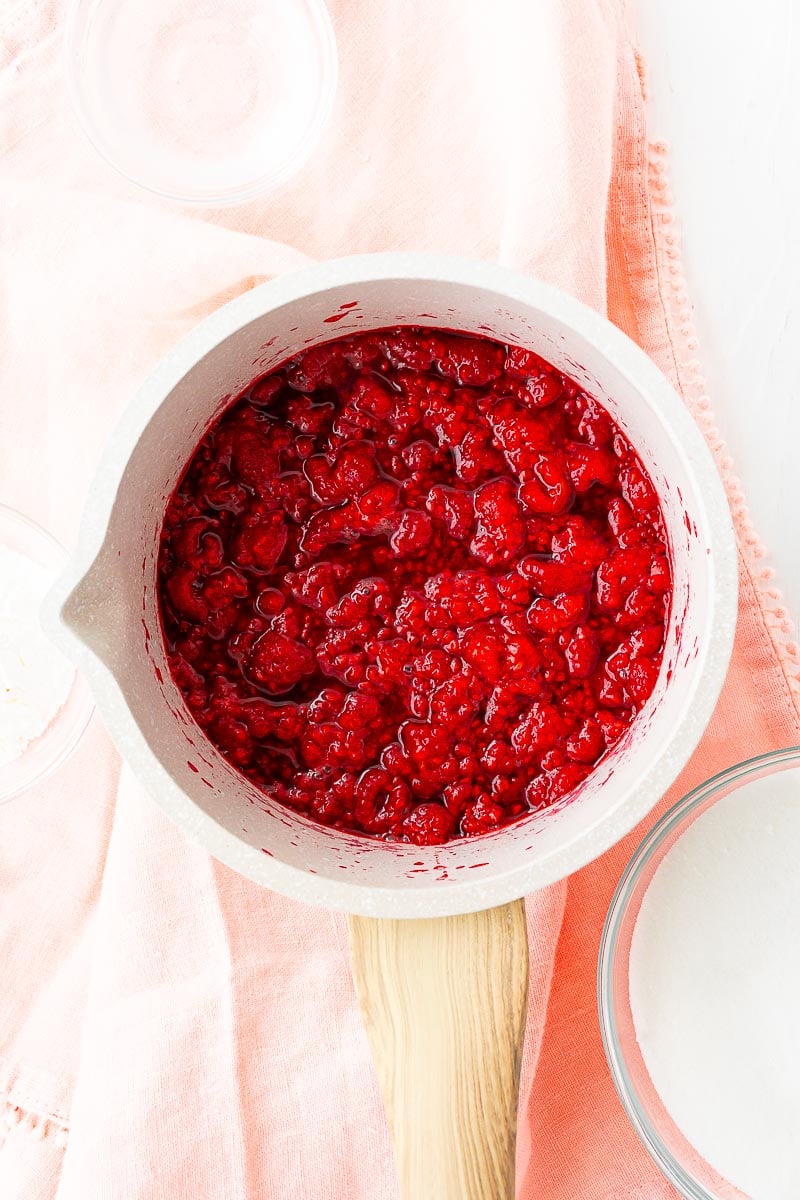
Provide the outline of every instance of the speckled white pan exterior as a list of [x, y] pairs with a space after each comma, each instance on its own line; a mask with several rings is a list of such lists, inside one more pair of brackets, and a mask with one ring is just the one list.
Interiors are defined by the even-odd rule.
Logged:
[[[98, 705], [119, 748], [151, 795], [189, 835], [241, 874], [299, 899], [363, 914], [412, 917], [443, 915], [497, 905], [564, 877], [609, 848], [647, 814], [686, 763], [709, 719], [725, 675], [735, 628], [737, 592], [736, 548], [725, 496], [709, 452], [682, 402], [645, 354], [611, 324], [567, 295], [500, 267], [447, 257], [387, 254], [328, 262], [261, 286], [227, 305], [197, 327], [166, 357], [137, 394], [109, 445], [93, 486], [75, 558], [50, 597], [47, 617], [52, 634], [88, 676]], [[389, 845], [323, 829], [265, 799], [226, 763], [188, 716], [168, 673], [160, 638], [155, 589], [157, 547], [165, 504], [197, 442], [227, 403], [252, 379], [309, 344], [359, 330], [412, 323], [487, 334], [532, 348], [601, 399], [640, 453], [660, 494], [671, 538], [676, 589], [664, 661], [657, 688], [627, 737], [564, 808], [481, 838], [432, 848]]]

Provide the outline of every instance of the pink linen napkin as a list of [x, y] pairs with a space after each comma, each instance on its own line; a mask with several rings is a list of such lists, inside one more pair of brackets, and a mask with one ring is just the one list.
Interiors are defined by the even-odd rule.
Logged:
[[[14, 0], [0, 12], [0, 499], [21, 507], [72, 544], [89, 479], [105, 437], [150, 366], [197, 320], [242, 290], [311, 259], [385, 248], [452, 251], [514, 264], [574, 293], [621, 324], [676, 383], [707, 434], [726, 478], [740, 541], [742, 590], [736, 648], [726, 688], [704, 742], [665, 804], [710, 773], [745, 756], [798, 739], [798, 653], [712, 422], [697, 364], [660, 149], [647, 144], [642, 78], [624, 0], [504, 0], [488, 6], [452, 0], [330, 4], [342, 62], [334, 122], [307, 169], [276, 193], [241, 208], [199, 212], [170, 207], [130, 187], [99, 160], [80, 134], [66, 101], [60, 63], [61, 5], [50, 0]], [[131, 778], [98, 721], [58, 777], [0, 811], [0, 1100], [6, 1128], [0, 1155], [0, 1198], [11, 1200], [155, 1200], [164, 1196], [235, 1200], [386, 1200], [397, 1195], [386, 1124], [351, 984], [343, 920], [251, 885], [186, 841]], [[568, 881], [528, 898], [532, 985], [520, 1104], [518, 1194], [526, 1200], [652, 1198], [674, 1195], [642, 1151], [619, 1106], [603, 1058], [595, 1012], [594, 975], [600, 928], [613, 887], [642, 830]]]

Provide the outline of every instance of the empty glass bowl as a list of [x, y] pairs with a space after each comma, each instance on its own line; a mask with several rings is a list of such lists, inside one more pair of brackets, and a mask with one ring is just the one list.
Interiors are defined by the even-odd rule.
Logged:
[[192, 204], [221, 205], [240, 202], [287, 179], [303, 165], [317, 144], [331, 113], [336, 90], [337, 54], [332, 26], [324, 0], [72, 0], [65, 24], [66, 75], [80, 123], [99, 153], [128, 179], [167, 198]]
[[[75, 748], [87, 726], [93, 710], [93, 703], [87, 683], [62, 656], [56, 648], [44, 648], [43, 655], [52, 665], [52, 686], [63, 700], [47, 726], [16, 755], [0, 761], [0, 802], [8, 800], [51, 775]], [[40, 568], [32, 590], [37, 594], [25, 598], [38, 606], [68, 559], [66, 552], [55, 539], [40, 526], [22, 514], [4, 505], [0, 505], [0, 549], [31, 560]], [[15, 691], [15, 671], [8, 671], [9, 656], [17, 653], [17, 640], [20, 636], [14, 614], [13, 578], [9, 578], [7, 560], [0, 606], [0, 720], [6, 721], [6, 731], [12, 727], [12, 705], [24, 702]], [[39, 661], [37, 673], [47, 688], [46, 668]], [[31, 619], [39, 619], [34, 611]]]
[[[638, 1042], [631, 1005], [629, 967], [633, 935], [644, 898], [660, 864], [679, 839], [702, 813], [737, 789], [741, 789], [778, 772], [786, 772], [781, 785], [788, 788], [800, 807], [800, 746], [756, 756], [717, 775], [687, 795], [662, 818], [637, 850], [619, 883], [608, 914], [601, 941], [598, 971], [598, 992], [600, 1023], [606, 1054], [618, 1094], [632, 1124], [649, 1154], [681, 1195], [692, 1200], [743, 1200], [743, 1193], [720, 1176], [689, 1143], [668, 1112], [652, 1082]], [[719, 853], [728, 854], [723, 845]]]

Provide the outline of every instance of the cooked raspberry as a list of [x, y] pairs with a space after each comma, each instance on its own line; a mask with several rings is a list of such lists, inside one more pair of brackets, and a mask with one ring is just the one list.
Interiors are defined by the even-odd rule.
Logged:
[[475, 494], [473, 502], [477, 519], [477, 529], [469, 547], [472, 554], [490, 566], [509, 561], [520, 551], [525, 541], [525, 526], [517, 499], [515, 486], [510, 479], [501, 478], [482, 485]]
[[492, 430], [494, 440], [503, 452], [508, 464], [516, 474], [532, 469], [540, 456], [552, 448], [552, 432], [544, 416], [535, 416], [510, 398], [500, 398], [488, 410], [486, 415]]
[[601, 709], [597, 711], [596, 720], [602, 731], [607, 749], [611, 749], [621, 738], [628, 728], [630, 723], [630, 717], [612, 713], [606, 710]]
[[257, 406], [269, 407], [284, 385], [285, 381], [281, 372], [276, 372], [265, 376], [251, 384], [250, 393], [251, 402]]
[[519, 560], [518, 569], [523, 577], [529, 581], [540, 595], [554, 599], [563, 594], [575, 594], [582, 591], [588, 591], [591, 583], [591, 568], [580, 562], [559, 562], [552, 560], [542, 560], [532, 557]]
[[530, 403], [536, 408], [545, 408], [555, 403], [563, 394], [563, 381], [548, 371], [544, 371], [537, 375], [529, 377], [526, 382], [526, 390], [530, 398]]
[[429, 513], [443, 522], [449, 534], [459, 540], [465, 540], [471, 537], [476, 522], [471, 494], [437, 483], [428, 493], [426, 506]]
[[349, 372], [341, 341], [337, 340], [317, 346], [310, 347], [286, 366], [286, 378], [291, 387], [298, 391], [312, 393], [318, 389], [328, 387], [339, 388], [346, 384]]
[[281, 633], [267, 631], [256, 643], [247, 665], [247, 673], [258, 686], [271, 693], [278, 694], [288, 692], [305, 676], [312, 674], [316, 668], [314, 656], [309, 648]]
[[346, 360], [356, 372], [369, 368], [377, 371], [382, 369], [387, 365], [379, 344], [380, 334], [372, 332], [357, 337], [339, 340], [335, 343], [338, 347]]
[[477, 710], [480, 692], [470, 685], [470, 680], [465, 676], [458, 676], [441, 684], [434, 692], [430, 699], [429, 708], [431, 721], [445, 728], [458, 728], [469, 724]]
[[560, 529], [553, 533], [551, 543], [552, 558], [558, 562], [578, 564], [584, 567], [596, 568], [608, 556], [611, 548], [605, 539], [596, 532], [585, 518], [573, 514], [564, 519]]
[[484, 708], [484, 722], [487, 731], [493, 739], [506, 735], [510, 724], [515, 720], [521, 710], [520, 699], [515, 690], [508, 687], [505, 683], [494, 686]]
[[529, 583], [514, 571], [507, 575], [496, 577], [496, 585], [501, 601], [503, 611], [515, 610], [530, 603], [533, 593]]
[[417, 475], [429, 473], [439, 459], [440, 453], [439, 449], [429, 441], [425, 439], [421, 439], [412, 442], [401, 450], [401, 457], [406, 466]]
[[469, 416], [458, 396], [454, 395], [452, 387], [444, 381], [437, 381], [435, 386], [426, 386], [418, 392], [418, 396], [423, 426], [437, 437], [439, 445], [453, 448], [463, 441], [469, 429]]
[[378, 469], [372, 449], [364, 444], [347, 445], [339, 452], [333, 467], [333, 476], [341, 499], [364, 495], [379, 478]]
[[582, 620], [587, 614], [589, 606], [589, 599], [585, 591], [573, 595], [563, 594], [551, 600], [541, 596], [533, 602], [527, 612], [528, 622], [531, 628], [540, 632], [551, 634], [570, 628]]
[[598, 695], [602, 703], [612, 709], [623, 708], [631, 699], [626, 686], [629, 674], [630, 660], [629, 652], [623, 648], [614, 652], [605, 662], [605, 674], [602, 678]]
[[625, 500], [620, 497], [615, 497], [608, 506], [608, 523], [614, 535], [618, 536], [631, 527], [636, 524], [636, 518], [632, 510]]
[[284, 578], [287, 586], [292, 595], [304, 604], [315, 609], [322, 610], [332, 607], [338, 599], [342, 582], [347, 577], [347, 568], [342, 564], [322, 561], [297, 572], [287, 572]]
[[550, 749], [560, 741], [564, 733], [564, 719], [555, 706], [546, 702], [536, 701], [531, 705], [511, 732], [511, 747], [526, 759]]
[[[652, 691], [658, 676], [658, 663], [651, 658], [650, 652], [654, 639], [643, 629], [622, 641], [607, 659], [605, 665], [606, 678], [601, 691], [601, 699], [615, 707], [631, 702], [642, 703]], [[656, 654], [660, 649], [660, 641], [656, 647]]]
[[233, 602], [248, 596], [249, 589], [247, 581], [243, 575], [232, 567], [226, 567], [207, 578], [203, 585], [203, 597], [211, 612], [217, 612]]
[[229, 471], [221, 469], [206, 472], [198, 482], [198, 496], [210, 511], [228, 511], [239, 516], [247, 510], [250, 494], [246, 486], [231, 478]]
[[541, 658], [541, 666], [543, 678], [553, 691], [554, 695], [558, 697], [562, 706], [572, 693], [571, 689], [564, 695], [564, 689], [558, 685], [564, 685], [570, 677], [569, 671], [565, 657], [562, 653], [556, 638], [544, 635], [538, 643], [538, 648]]
[[388, 541], [396, 557], [420, 554], [431, 542], [432, 530], [431, 522], [427, 513], [407, 509], [402, 513], [399, 523]]
[[[332, 792], [313, 790], [309, 788], [309, 795], [310, 813], [321, 823], [325, 825], [334, 826], [345, 817], [348, 811], [339, 796]], [[315, 776], [314, 782], [322, 783], [321, 777], [318, 782]]]
[[306, 557], [315, 557], [328, 547], [341, 542], [349, 542], [354, 540], [355, 533], [351, 529], [347, 516], [341, 509], [337, 510], [322, 509], [315, 512], [304, 525], [299, 547]]
[[436, 359], [436, 365], [441, 375], [453, 379], [462, 386], [486, 386], [501, 375], [505, 358], [505, 348], [487, 340], [469, 339], [445, 334], [441, 339], [442, 346]]
[[581, 726], [566, 742], [566, 754], [571, 760], [588, 764], [594, 763], [602, 754], [605, 748], [605, 742], [601, 728], [596, 720], [589, 718]]
[[274, 799], [327, 826], [380, 838], [429, 844], [482, 834], [564, 800], [624, 734], [657, 685], [671, 585], [669, 556], [656, 492], [629, 444], [602, 406], [531, 351], [446, 332], [404, 328], [341, 338], [305, 351], [253, 384], [205, 435], [165, 513], [159, 568], [161, 609], [171, 673], [196, 721], [232, 764]]
[[653, 557], [648, 578], [648, 586], [654, 592], [662, 595], [671, 589], [671, 574], [666, 554], [658, 554]]
[[446, 758], [450, 753], [451, 741], [448, 731], [443, 727], [425, 722], [406, 721], [399, 729], [400, 742], [410, 762], [418, 768], [424, 768], [436, 760]]
[[300, 737], [305, 725], [304, 715], [298, 705], [291, 703], [276, 703], [256, 699], [243, 702], [241, 706], [241, 715], [252, 736], [260, 740], [272, 737], [280, 742], [293, 743]]
[[323, 688], [307, 705], [306, 714], [309, 721], [315, 723], [334, 721], [340, 714], [346, 697], [348, 693], [341, 688], [327, 686]]
[[279, 452], [270, 436], [270, 429], [267, 425], [260, 431], [246, 429], [237, 432], [233, 439], [232, 447], [234, 468], [243, 483], [257, 490], [262, 487], [268, 487], [271, 480], [280, 470]]
[[360, 770], [367, 765], [372, 756], [371, 748], [367, 745], [363, 731], [345, 730], [339, 722], [313, 724], [308, 727], [302, 739], [301, 748], [302, 757], [307, 766], [314, 768], [333, 766], [354, 770]]
[[636, 628], [645, 623], [663, 622], [666, 609], [664, 596], [655, 594], [647, 585], [641, 584], [632, 590], [621, 611], [614, 616], [617, 623], [626, 628]]
[[557, 767], [538, 776], [525, 789], [525, 796], [530, 810], [534, 812], [549, 808], [575, 789], [587, 776], [590, 768], [581, 766], [577, 763], [566, 763], [564, 767]]
[[449, 840], [454, 828], [454, 816], [441, 804], [424, 802], [415, 807], [404, 823], [403, 828], [410, 842], [419, 845], [432, 845], [441, 844]]
[[338, 722], [344, 729], [357, 730], [363, 727], [373, 727], [380, 717], [380, 704], [377, 698], [373, 695], [356, 692], [350, 692], [346, 696], [338, 716]]
[[504, 367], [506, 374], [524, 379], [531, 377], [536, 377], [551, 370], [549, 365], [532, 351], [520, 346], [511, 345], [506, 347]]
[[[172, 551], [176, 561], [183, 562], [198, 569], [201, 564], [201, 540], [209, 529], [209, 521], [203, 517], [194, 517], [187, 520], [184, 525], [177, 527], [172, 537]], [[214, 565], [221, 565], [221, 560]]]
[[619, 610], [630, 595], [636, 585], [646, 580], [649, 576], [653, 561], [651, 551], [641, 549], [620, 549], [614, 552], [598, 569], [596, 574], [598, 603], [602, 608], [610, 610]]
[[[378, 520], [384, 520], [397, 510], [399, 506], [399, 488], [397, 483], [389, 479], [379, 481], [369, 488], [360, 498], [357, 503], [358, 510], [361, 516], [365, 531], [372, 532], [372, 527]], [[383, 532], [388, 532], [390, 527], [386, 526]]]
[[270, 622], [270, 629], [297, 640], [302, 640], [305, 632], [307, 614], [297, 605], [286, 602], [281, 610]]
[[462, 482], [474, 486], [489, 476], [502, 474], [506, 469], [503, 457], [491, 444], [491, 431], [487, 429], [477, 429], [473, 427], [467, 429], [459, 443], [453, 447], [453, 457], [455, 473]]
[[326, 503], [348, 500], [363, 495], [379, 479], [378, 470], [373, 451], [365, 444], [356, 442], [343, 445], [332, 463], [324, 456], [314, 456], [306, 460], [305, 471], [319, 499]]
[[412, 771], [412, 767], [398, 742], [391, 742], [381, 751], [379, 763], [396, 778], [409, 776]]
[[513, 772], [517, 764], [518, 760], [508, 743], [498, 738], [493, 738], [487, 744], [480, 757], [481, 764], [492, 774], [497, 772], [506, 773]]
[[393, 408], [394, 399], [390, 390], [375, 375], [366, 373], [358, 376], [352, 385], [351, 404], [356, 410], [373, 418], [382, 419], [388, 418]]
[[586, 398], [583, 413], [578, 423], [577, 432], [581, 439], [593, 446], [606, 447], [611, 445], [614, 432], [614, 425], [608, 413], [595, 399]]
[[576, 628], [564, 652], [566, 663], [571, 677], [575, 679], [589, 679], [593, 674], [599, 661], [600, 649], [596, 633], [588, 626], [584, 625]]
[[216, 743], [225, 753], [228, 758], [238, 766], [245, 766], [251, 760], [253, 749], [253, 741], [244, 724], [226, 712], [214, 717], [209, 730]]
[[473, 798], [474, 790], [471, 780], [463, 779], [446, 785], [442, 791], [442, 799], [445, 806], [455, 817], [460, 817]]
[[549, 784], [549, 801], [553, 803], [575, 790], [588, 775], [589, 767], [576, 763], [569, 763], [557, 768], [550, 773]]
[[609, 486], [613, 483], [616, 467], [616, 461], [612, 453], [599, 447], [576, 443], [570, 443], [567, 449], [566, 461], [570, 477], [576, 492], [580, 494], [586, 492], [596, 484]]
[[[279, 508], [294, 522], [300, 524], [307, 520], [313, 506], [308, 479], [298, 471], [281, 473], [271, 484], [270, 489], [275, 502], [269, 506]], [[263, 515], [264, 508], [252, 503], [250, 510], [253, 515]]]
[[449, 679], [452, 674], [452, 660], [449, 654], [439, 647], [415, 653], [411, 659], [411, 679], [414, 686], [427, 694]]
[[424, 586], [424, 594], [433, 603], [427, 607], [426, 617], [430, 623], [455, 628], [463, 628], [482, 618], [494, 616], [502, 611], [502, 602], [494, 579], [486, 570], [474, 569], [454, 573], [440, 572], [427, 579]]
[[283, 551], [287, 541], [287, 529], [281, 513], [270, 513], [265, 517], [243, 525], [233, 543], [232, 558], [240, 567], [253, 567], [259, 570], [269, 572], [274, 568]]
[[626, 689], [631, 701], [637, 705], [642, 706], [655, 688], [659, 673], [659, 665], [650, 659], [644, 658], [631, 660], [626, 685]]
[[439, 351], [439, 344], [436, 335], [423, 335], [410, 329], [400, 329], [383, 333], [377, 339], [378, 345], [392, 367], [405, 367], [415, 371], [429, 371], [432, 366], [435, 356]]
[[[538, 680], [538, 670], [542, 663], [541, 647], [531, 637], [524, 618], [521, 614], [515, 617], [506, 616], [500, 620], [505, 636], [507, 673], [509, 682], [524, 692], [528, 685]], [[533, 694], [539, 693], [536, 686]]]
[[629, 462], [618, 472], [623, 496], [632, 508], [638, 512], [647, 513], [657, 510], [658, 504], [655, 492], [641, 465], [635, 460]]
[[321, 671], [326, 675], [338, 679], [352, 687], [365, 680], [369, 661], [364, 649], [364, 630], [357, 629], [330, 629], [318, 640], [316, 648], [316, 660]]
[[413, 651], [408, 641], [403, 638], [381, 641], [374, 657], [374, 662], [367, 670], [367, 678], [374, 689], [380, 693], [394, 691], [408, 682], [407, 674], [411, 669], [410, 663]]
[[386, 617], [391, 611], [391, 588], [382, 577], [372, 577], [361, 580], [332, 607], [326, 611], [326, 621], [333, 626], [352, 630], [358, 626], [363, 633], [369, 629], [372, 617]]
[[556, 514], [564, 512], [572, 505], [574, 497], [573, 485], [568, 474], [562, 455], [551, 452], [539, 454], [527, 473], [528, 477], [519, 486], [519, 498], [525, 508], [534, 513], [549, 514]]
[[638, 658], [643, 657], [654, 658], [660, 654], [663, 642], [663, 625], [644, 625], [634, 631], [629, 638], [634, 657]]
[[187, 566], [177, 566], [166, 580], [166, 589], [172, 604], [181, 616], [190, 620], [203, 623], [209, 614], [209, 607], [206, 601], [200, 596], [201, 579], [197, 570]]
[[329, 402], [314, 404], [311, 398], [305, 395], [300, 395], [290, 401], [287, 405], [286, 413], [287, 419], [301, 434], [312, 435], [317, 435], [323, 430], [329, 428], [335, 412], [334, 406]]
[[503, 807], [499, 804], [494, 802], [487, 795], [483, 794], [467, 807], [461, 820], [461, 833], [467, 836], [473, 836], [490, 831], [502, 824], [505, 814]]
[[394, 778], [385, 768], [374, 767], [365, 771], [358, 780], [355, 789], [355, 817], [368, 832], [380, 833], [393, 829], [403, 822], [411, 811], [411, 795], [407, 784], [401, 779]]
[[478, 623], [465, 631], [462, 637], [461, 651], [465, 660], [490, 684], [497, 683], [504, 677], [507, 664], [507, 639], [499, 621], [487, 621]]

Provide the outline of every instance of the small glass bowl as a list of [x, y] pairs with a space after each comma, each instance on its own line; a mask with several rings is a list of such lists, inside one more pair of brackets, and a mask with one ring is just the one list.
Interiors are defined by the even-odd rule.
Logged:
[[[65, 701], [45, 730], [28, 745], [18, 757], [0, 767], [0, 803], [7, 801], [50, 776], [74, 750], [87, 727], [94, 708], [90, 690], [84, 678], [73, 669], [71, 686]], [[42, 527], [21, 513], [0, 503], [0, 544], [46, 568], [53, 583], [69, 557], [63, 547]], [[53, 658], [60, 657], [60, 651], [53, 647]]]
[[81, 126], [98, 152], [127, 179], [167, 199], [189, 204], [215, 206], [239, 203], [285, 181], [302, 167], [316, 146], [331, 115], [336, 91], [338, 64], [334, 32], [324, 0], [71, 0], [66, 14], [64, 44], [67, 85]]
[[667, 812], [638, 848], [621, 879], [611, 903], [601, 939], [598, 968], [598, 1002], [601, 1031], [608, 1064], [623, 1107], [645, 1149], [669, 1181], [687, 1200], [745, 1200], [743, 1193], [720, 1176], [689, 1143], [669, 1115], [650, 1078], [637, 1039], [629, 995], [629, 961], [633, 934], [645, 894], [662, 860], [699, 815], [733, 791], [773, 773], [800, 769], [800, 747], [791, 747], [752, 758], [716, 775], [689, 793]]

